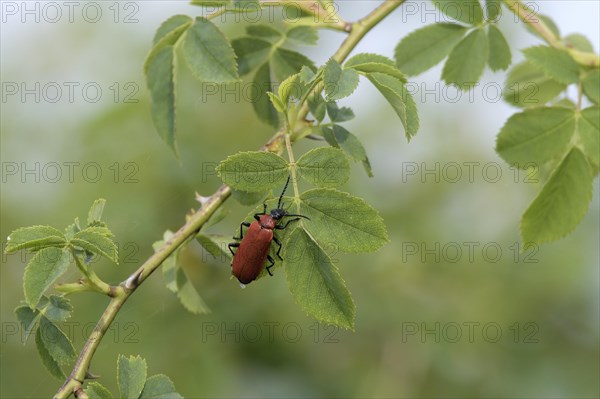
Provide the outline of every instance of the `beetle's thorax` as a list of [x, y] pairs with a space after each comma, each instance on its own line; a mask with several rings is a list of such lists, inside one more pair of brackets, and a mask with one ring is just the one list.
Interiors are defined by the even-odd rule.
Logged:
[[280, 219], [288, 213], [283, 209], [279, 208], [275, 208], [270, 211], [270, 215], [273, 219], [278, 220]]
[[267, 214], [260, 216], [260, 220], [259, 221], [261, 228], [273, 230], [275, 228], [276, 224], [276, 219], [271, 216], [273, 215]]

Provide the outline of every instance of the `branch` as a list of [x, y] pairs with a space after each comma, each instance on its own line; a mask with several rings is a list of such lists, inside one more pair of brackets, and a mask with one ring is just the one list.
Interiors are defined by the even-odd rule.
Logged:
[[[211, 195], [181, 228], [160, 248], [112, 292], [112, 298], [93, 331], [88, 338], [68, 378], [55, 395], [54, 399], [65, 399], [76, 393], [80, 393], [89, 367], [94, 354], [110, 325], [125, 302], [138, 287], [175, 251], [197, 232], [211, 216], [228, 198], [231, 194], [231, 188], [223, 184], [215, 193]], [[364, 36], [383, 19], [401, 5], [406, 0], [387, 0], [365, 17], [357, 22], [348, 25], [349, 35], [332, 57], [339, 62], [345, 60], [350, 53]], [[283, 151], [286, 132], [284, 128], [275, 134], [261, 149], [267, 151], [279, 153]], [[305, 102], [298, 115], [297, 122], [304, 125], [308, 109]], [[314, 90], [322, 91], [322, 87], [318, 87]]]
[[586, 52], [571, 48], [562, 43], [559, 39], [542, 19], [535, 15], [535, 11], [530, 8], [519, 0], [504, 0], [504, 2], [509, 9], [511, 11], [538, 33], [550, 46], [567, 51], [577, 63], [583, 66], [596, 68], [600, 67], [600, 56], [594, 53]]

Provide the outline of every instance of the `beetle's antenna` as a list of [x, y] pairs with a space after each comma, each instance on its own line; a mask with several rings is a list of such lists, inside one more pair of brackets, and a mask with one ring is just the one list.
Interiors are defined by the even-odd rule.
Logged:
[[278, 204], [277, 208], [280, 209], [282, 201], [283, 196], [288, 186], [290, 181], [291, 175], [288, 175], [288, 177], [286, 183], [282, 192], [279, 198]]
[[287, 214], [282, 217], [297, 217], [304, 218], [308, 220], [310, 220], [310, 218], [306, 216], [298, 214]]

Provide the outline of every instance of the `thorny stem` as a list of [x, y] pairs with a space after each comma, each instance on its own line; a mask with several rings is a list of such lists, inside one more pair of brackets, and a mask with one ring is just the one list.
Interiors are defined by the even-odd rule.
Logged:
[[[231, 194], [231, 188], [224, 184], [214, 194], [207, 198], [200, 209], [190, 217], [188, 221], [132, 274], [118, 286], [114, 288], [113, 295], [107, 307], [86, 342], [68, 378], [54, 396], [55, 399], [64, 399], [75, 393], [80, 395], [88, 369], [94, 354], [107, 330], [125, 302], [131, 295], [163, 262], [167, 257], [175, 251], [197, 232], [210, 217], [228, 198]], [[364, 36], [384, 18], [402, 4], [406, 0], [387, 0], [364, 18], [355, 23], [349, 24], [349, 35], [332, 57], [341, 63], [350, 53]], [[291, 147], [290, 136], [283, 131], [279, 131], [263, 146], [261, 150], [281, 153], [283, 141], [288, 140]], [[298, 122], [303, 124], [309, 109], [303, 103], [303, 107], [298, 114]]]
[[527, 5], [518, 0], [503, 0], [506, 6], [525, 23], [529, 25], [533, 29], [551, 46], [560, 49], [565, 50], [570, 53], [570, 54], [577, 63], [583, 66], [596, 68], [600, 66], [600, 56], [594, 53], [581, 51], [567, 46], [563, 43], [559, 39], [542, 19]]

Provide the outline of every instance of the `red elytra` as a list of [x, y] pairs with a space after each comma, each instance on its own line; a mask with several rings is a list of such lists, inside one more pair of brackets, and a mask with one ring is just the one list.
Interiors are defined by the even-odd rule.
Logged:
[[[274, 229], [283, 230], [291, 223], [307, 217], [302, 215], [290, 214], [282, 208], [283, 204], [281, 202], [290, 180], [289, 175], [279, 199], [277, 208], [270, 211], [270, 213], [266, 213], [267, 204], [263, 204], [263, 212], [254, 215], [255, 221], [251, 223], [243, 221], [240, 225], [240, 237], [232, 237], [241, 242], [231, 243], [228, 246], [233, 255], [232, 269], [232, 273], [243, 285], [248, 284], [255, 280], [261, 273], [267, 260], [271, 263], [267, 267], [268, 274], [272, 276], [270, 269], [275, 263], [274, 259], [269, 255], [270, 245], [273, 240], [279, 247], [275, 255], [281, 260], [283, 260], [280, 254], [282, 247], [281, 242], [274, 236]], [[283, 225], [279, 225], [278, 222], [285, 217], [296, 217], [293, 219], [289, 220]], [[243, 233], [243, 226], [249, 227], [245, 235]], [[237, 247], [235, 254], [232, 249]]]

